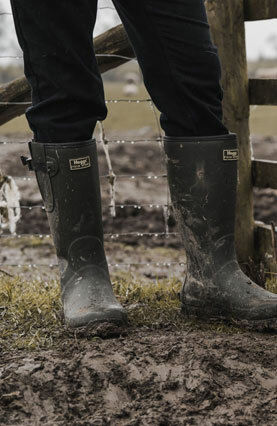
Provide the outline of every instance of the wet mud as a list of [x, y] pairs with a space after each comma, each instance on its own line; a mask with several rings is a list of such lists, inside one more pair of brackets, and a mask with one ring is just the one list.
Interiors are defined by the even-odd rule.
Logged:
[[2, 353], [0, 363], [0, 424], [11, 425], [133, 425], [268, 425], [275, 425], [277, 421], [276, 335], [241, 334], [235, 335], [196, 331], [179, 332], [173, 329], [160, 331], [140, 330], [129, 331], [129, 335], [111, 339], [76, 340], [68, 346], [66, 342], [60, 350], [37, 353]]

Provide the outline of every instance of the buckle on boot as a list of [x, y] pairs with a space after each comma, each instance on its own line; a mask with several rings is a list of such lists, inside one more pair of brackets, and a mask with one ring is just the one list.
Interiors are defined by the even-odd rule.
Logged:
[[34, 170], [32, 158], [24, 156], [19, 157], [21, 158], [21, 163], [22, 161], [23, 166], [28, 166], [28, 168], [31, 172], [32, 171]]
[[58, 165], [54, 158], [49, 158], [47, 162], [46, 160], [46, 173], [48, 173], [50, 177], [52, 177], [56, 175], [58, 171]]

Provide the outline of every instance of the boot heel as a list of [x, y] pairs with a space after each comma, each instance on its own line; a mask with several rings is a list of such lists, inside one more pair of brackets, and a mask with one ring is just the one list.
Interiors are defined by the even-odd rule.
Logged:
[[214, 318], [221, 319], [225, 317], [218, 312], [219, 311], [215, 312], [213, 309], [210, 309], [206, 306], [198, 306], [187, 304], [182, 303], [181, 308], [181, 314], [189, 318], [189, 317], [193, 317], [201, 319], [216, 319]]
[[202, 317], [204, 316], [203, 309], [202, 307], [199, 307], [186, 304], [181, 304], [181, 314], [189, 318], [190, 317]]

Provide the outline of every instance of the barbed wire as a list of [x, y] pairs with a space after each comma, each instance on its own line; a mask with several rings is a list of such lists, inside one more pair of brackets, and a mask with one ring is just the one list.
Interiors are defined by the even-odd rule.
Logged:
[[[98, 9], [96, 10], [111, 10], [116, 11], [116, 9], [114, 7], [110, 6], [101, 6], [96, 8]], [[0, 12], [0, 16], [6, 15], [11, 16], [13, 15], [12, 12]]]
[[[152, 179], [157, 180], [161, 178], [165, 178], [168, 176], [165, 174], [159, 175], [155, 175], [153, 174], [151, 175], [116, 175], [117, 180], [118, 179], [122, 179], [124, 180], [129, 179], [131, 180], [142, 179], [144, 178], [150, 180]], [[36, 178], [34, 177], [17, 176], [13, 176], [13, 179], [17, 180], [26, 181], [36, 181]], [[109, 179], [110, 177], [110, 175], [100, 175], [100, 179]]]
[[[187, 266], [187, 262], [141, 262], [139, 263], [108, 263], [108, 268], [124, 268], [129, 267], [127, 268], [142, 266], [146, 267], [155, 266], [160, 268], [163, 267], [169, 268], [173, 266], [179, 266], [183, 267]], [[0, 275], [3, 274], [14, 277], [1, 268], [8, 268], [8, 267], [24, 269], [26, 268], [28, 269], [49, 268], [51, 269], [59, 267], [58, 263], [51, 263], [47, 264], [0, 264]], [[264, 271], [265, 275], [269, 275], [273, 276], [277, 275], [277, 273], [272, 272], [268, 271]]]
[[137, 63], [137, 58], [135, 57], [130, 57], [122, 55], [112, 54], [95, 54], [96, 57], [112, 57], [120, 59], [122, 59], [130, 61], [136, 61]]
[[[186, 262], [136, 262], [132, 263], [108, 263], [108, 267], [114, 267], [118, 268], [136, 266], [146, 266], [151, 267], [149, 266], [167, 267], [174, 266], [172, 265], [186, 266]], [[0, 264], [0, 268], [6, 267], [10, 267], [27, 268], [31, 269], [36, 268], [47, 267], [52, 268], [57, 267], [60, 265], [58, 263], [40, 264], [4, 264]]]
[[[124, 145], [125, 143], [128, 144], [134, 145], [137, 143], [147, 143], [152, 142], [161, 143], [162, 141], [158, 138], [156, 139], [145, 139], [125, 140], [111, 140], [110, 139], [109, 144], [120, 144]], [[16, 144], [21, 145], [27, 145], [28, 143], [28, 141], [0, 141], [0, 145]], [[102, 142], [98, 140], [96, 142], [99, 144]]]
[[[109, 140], [109, 144], [129, 144], [133, 145], [137, 143], [147, 143], [154, 142], [158, 143], [162, 142], [160, 138], [155, 138], [157, 139], [146, 139], [122, 140]], [[13, 141], [7, 140], [9, 141], [0, 141], [0, 145], [15, 144], [22, 144], [20, 145], [28, 144], [28, 141]], [[101, 141], [99, 140], [95, 141], [99, 144], [101, 144]]]
[[1, 54], [0, 59], [16, 59], [18, 60], [23, 59], [23, 55], [2, 55]]
[[[104, 54], [95, 54], [95, 57], [113, 57], [118, 59], [122, 59], [130, 61], [136, 61], [137, 63], [137, 58], [133, 57], [123, 56], [125, 55], [110, 54], [106, 54], [102, 53]], [[2, 55], [1, 54], [0, 59], [14, 59], [19, 60], [23, 59], [23, 55]]]
[[[154, 208], [158, 208], [156, 209], [170, 207], [173, 205], [169, 204], [165, 204], [161, 203], [159, 204], [115, 204], [115, 206], [114, 207], [123, 209], [132, 207], [132, 208], [140, 210], [141, 209], [145, 207]], [[35, 205], [31, 206], [25, 205], [21, 205], [20, 208], [23, 209], [29, 209], [27, 210], [38, 209], [45, 210], [45, 207], [42, 205]], [[111, 209], [113, 206], [113, 204], [104, 204], [103, 203], [102, 208], [107, 208]], [[7, 204], [7, 208], [17, 208], [15, 207]]]
[[[109, 239], [118, 239], [122, 237], [128, 237], [141, 238], [145, 237], [156, 238], [166, 237], [167, 238], [181, 235], [177, 232], [167, 232], [169, 233], [161, 232], [126, 232], [124, 233], [104, 233], [104, 238]], [[0, 239], [23, 239], [27, 238], [30, 239], [34, 238], [35, 239], [50, 239], [52, 238], [51, 234], [0, 234]]]
[[[119, 103], [134, 103], [138, 104], [143, 103], [149, 103], [150, 105], [152, 104], [152, 100], [150, 99], [109, 99], [104, 101], [107, 104], [112, 103], [116, 104]], [[16, 102], [2, 101], [1, 100], [0, 105], [6, 106], [11, 105], [32, 105], [32, 103], [31, 101], [21, 102]]]
[[12, 105], [30, 105], [33, 104], [29, 101], [27, 102], [5, 102], [1, 101], [0, 104], [1, 105], [5, 106]]
[[101, 7], [101, 6], [96, 9], [101, 10], [103, 10], [108, 9], [116, 11], [116, 9], [114, 7], [110, 6], [105, 6]]

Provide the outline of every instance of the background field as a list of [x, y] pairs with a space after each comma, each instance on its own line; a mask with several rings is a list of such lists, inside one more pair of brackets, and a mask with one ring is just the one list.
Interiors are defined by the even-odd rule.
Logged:
[[[156, 131], [157, 127], [149, 104], [145, 103], [138, 104], [120, 103], [115, 104], [108, 104], [109, 113], [107, 118], [104, 123], [108, 131], [125, 131], [148, 128], [150, 130]], [[265, 106], [252, 106], [250, 112], [250, 130], [252, 135], [277, 135], [277, 107]], [[0, 134], [5, 135], [9, 135], [15, 133], [29, 133], [28, 125], [24, 116], [13, 120], [5, 125], [0, 127]], [[117, 83], [105, 82], [105, 89], [106, 99], [130, 99], [124, 95], [123, 91], [124, 83]], [[142, 84], [139, 88], [139, 93], [134, 97], [140, 99], [151, 98]]]

